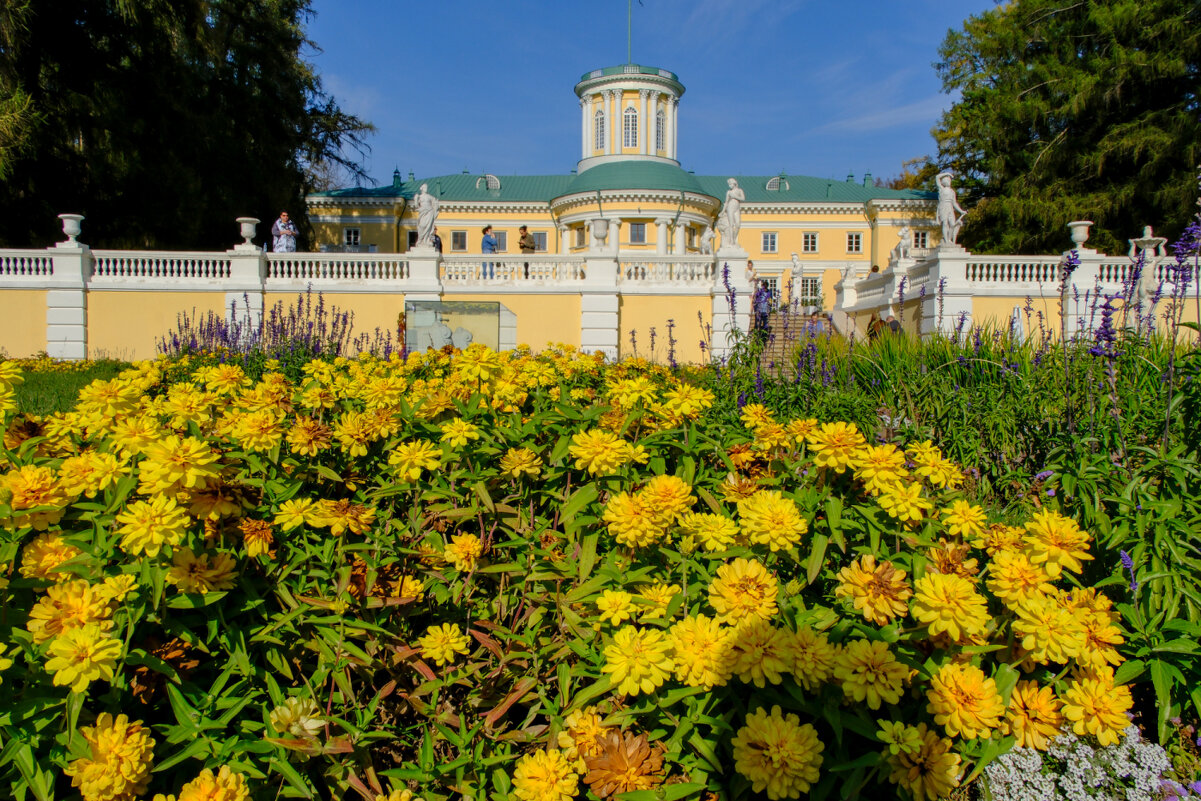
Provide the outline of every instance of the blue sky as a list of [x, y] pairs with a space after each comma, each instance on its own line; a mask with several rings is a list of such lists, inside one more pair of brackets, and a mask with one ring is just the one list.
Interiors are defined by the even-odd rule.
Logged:
[[[633, 4], [632, 61], [675, 71], [686, 88], [680, 107], [679, 149], [682, 166], [701, 174], [788, 174], [838, 178], [898, 175], [903, 160], [935, 152], [930, 129], [954, 99], [942, 93], [933, 65], [946, 31], [995, 4], [988, 0], [645, 0]], [[308, 34], [321, 51], [308, 54], [327, 87], [346, 109], [377, 125], [365, 166], [377, 183], [388, 182], [394, 166], [419, 177], [458, 172], [506, 174], [566, 174], [579, 160], [579, 108], [572, 88], [584, 72], [627, 61], [627, 0], [514, 0], [504, 3], [463, 0], [314, 0]]]

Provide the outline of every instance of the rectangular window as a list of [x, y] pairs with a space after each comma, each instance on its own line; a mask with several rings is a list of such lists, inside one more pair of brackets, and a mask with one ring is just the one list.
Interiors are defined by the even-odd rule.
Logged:
[[761, 249], [763, 253], [777, 253], [777, 232], [762, 232], [762, 247]]
[[697, 230], [691, 226], [686, 229], [686, 244], [687, 248], [692, 249], [696, 248]]
[[913, 233], [913, 247], [919, 249], [926, 249], [929, 247], [928, 242], [928, 231], [917, 231]]
[[862, 234], [858, 232], [849, 232], [847, 235], [847, 253], [862, 253]]
[[801, 305], [818, 305], [820, 302], [820, 279], [816, 277], [804, 277], [799, 279], [794, 290]]
[[646, 223], [630, 223], [629, 242], [632, 244], [646, 244]]
[[503, 253], [507, 251], [507, 232], [503, 231], [495, 231], [494, 229], [493, 234], [497, 241], [497, 252]]
[[623, 116], [623, 146], [626, 148], [636, 148], [638, 144], [637, 127], [638, 129], [638, 116], [636, 110], [632, 108], [627, 108]]
[[818, 232], [803, 232], [802, 252], [807, 253], [818, 253]]
[[581, 226], [575, 229], [575, 247], [580, 248], [585, 247], [586, 243], [586, 230], [584, 226]]
[[544, 232], [533, 232], [532, 236], [535, 242], [535, 252], [547, 252], [547, 234]]
[[411, 250], [416, 246], [417, 238], [417, 231], [408, 231], [407, 234], [407, 249]]
[[451, 250], [463, 252], [467, 251], [467, 231], [451, 231]]
[[358, 249], [361, 241], [361, 232], [359, 228], [344, 228], [343, 245], [347, 250]]

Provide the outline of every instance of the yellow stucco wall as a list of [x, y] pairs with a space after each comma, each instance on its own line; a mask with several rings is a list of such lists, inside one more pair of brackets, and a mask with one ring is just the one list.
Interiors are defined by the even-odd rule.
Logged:
[[[323, 297], [327, 310], [335, 308], [340, 312], [353, 312], [353, 336], [365, 334], [373, 338], [377, 328], [384, 334], [391, 333], [391, 342], [396, 343], [398, 317], [403, 312], [405, 296], [401, 293], [356, 293], [324, 292]], [[297, 303], [297, 293], [268, 292], [264, 294], [264, 307], [269, 311], [277, 303], [282, 303], [285, 311]]]
[[0, 352], [11, 358], [27, 357], [46, 350], [47, 340], [46, 292], [42, 290], [5, 289], [0, 295]]
[[580, 341], [581, 302], [578, 294], [455, 294], [442, 295], [443, 301], [499, 302], [516, 315], [517, 343], [529, 345], [534, 351], [539, 351], [553, 343], [562, 343], [579, 347]]
[[158, 340], [176, 329], [179, 315], [185, 313], [194, 320], [206, 316], [209, 311], [224, 316], [225, 292], [96, 291], [88, 293], [88, 354], [90, 358], [111, 357], [131, 360], [154, 358]]
[[[676, 360], [681, 363], [700, 363], [704, 358], [699, 344], [703, 335], [698, 313], [706, 326], [711, 325], [712, 301], [710, 296], [622, 295], [619, 304], [619, 355], [623, 358], [634, 356], [635, 351], [630, 342], [630, 331], [636, 331], [637, 355], [664, 363], [668, 362], [668, 319], [675, 320], [674, 336], [676, 340]], [[650, 349], [650, 330], [653, 326], [656, 332], [655, 348], [653, 354]]]

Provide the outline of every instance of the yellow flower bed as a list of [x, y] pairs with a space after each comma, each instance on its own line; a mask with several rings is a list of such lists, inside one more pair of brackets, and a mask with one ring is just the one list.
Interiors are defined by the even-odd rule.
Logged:
[[[0, 732], [0, 780], [16, 794], [101, 800], [333, 797], [562, 801], [644, 791], [633, 799], [723, 797], [945, 797], [1014, 743], [1042, 750], [1063, 726], [1111, 744], [1127, 725], [1131, 692], [1115, 680], [1123, 639], [1106, 595], [1077, 583], [1092, 541], [1073, 521], [1045, 508], [1023, 521], [994, 522], [962, 492], [963, 473], [931, 443], [876, 443], [844, 421], [783, 420], [754, 403], [729, 420], [713, 411], [714, 396], [678, 373], [637, 361], [611, 365], [563, 347], [538, 355], [472, 346], [463, 352], [312, 362], [294, 380], [274, 371], [252, 381], [238, 367], [204, 358], [146, 362], [85, 389], [75, 410], [38, 419], [6, 407], [0, 514], [8, 563], [0, 638]], [[21, 370], [2, 363], [0, 397], [10, 397]]]

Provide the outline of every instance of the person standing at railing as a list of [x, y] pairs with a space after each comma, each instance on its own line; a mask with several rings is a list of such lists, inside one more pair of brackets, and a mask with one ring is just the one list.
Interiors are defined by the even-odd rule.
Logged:
[[274, 252], [296, 252], [298, 230], [295, 223], [291, 221], [289, 214], [286, 210], [281, 212], [279, 217], [274, 223], [271, 230], [273, 239], [272, 248]]
[[[498, 242], [496, 238], [493, 234], [491, 224], [483, 227], [482, 254], [495, 254], [498, 249]], [[495, 262], [483, 262], [483, 273], [482, 278], [487, 279], [492, 279], [495, 275]]]
[[[522, 254], [530, 254], [535, 253], [537, 248], [536, 241], [530, 232], [529, 234], [527, 225], [522, 225], [519, 229], [520, 236], [519, 241], [519, 247]], [[529, 280], [529, 262], [524, 262], [524, 278]]]
[[433, 230], [431, 241], [434, 250], [439, 254], [443, 254], [443, 244], [441, 239], [437, 232], [436, 226]]

